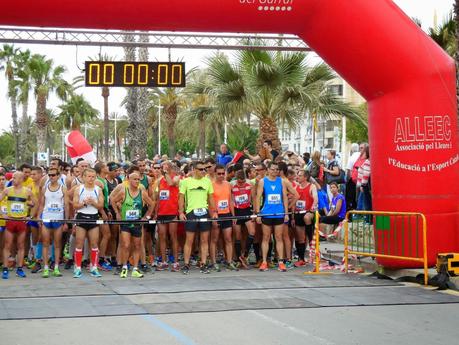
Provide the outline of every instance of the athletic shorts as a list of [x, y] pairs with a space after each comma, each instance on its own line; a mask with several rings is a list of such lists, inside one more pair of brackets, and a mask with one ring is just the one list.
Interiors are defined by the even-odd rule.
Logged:
[[176, 219], [177, 219], [177, 215], [158, 215], [157, 218], [158, 221], [170, 221]]
[[[192, 232], [202, 232], [209, 231], [211, 228], [211, 221], [207, 221], [209, 222], [186, 222], [185, 225], [185, 231]], [[207, 209], [205, 214], [201, 216], [197, 216], [192, 210], [190, 213], [186, 214], [187, 219], [190, 220], [201, 219], [210, 217], [208, 212]]]
[[157, 229], [157, 224], [145, 224], [144, 227], [145, 230], [149, 232], [152, 238], [154, 239], [155, 235], [156, 227]]
[[[78, 220], [80, 219], [85, 220], [90, 220], [94, 221], [99, 220], [99, 214], [91, 214], [77, 213], [75, 219]], [[76, 223], [77, 226], [82, 228], [86, 230], [90, 230], [99, 226], [94, 222], [92, 223]]]
[[63, 225], [61, 224], [63, 223], [55, 222], [44, 222], [43, 225], [47, 228], [51, 230], [53, 230], [58, 228]]
[[338, 216], [323, 216], [322, 218], [321, 216], [319, 222], [325, 224], [329, 224], [331, 225], [338, 224], [344, 220], [345, 219]]
[[26, 231], [27, 228], [26, 223], [25, 221], [8, 220], [7, 222], [6, 220], [6, 229], [11, 232], [16, 233], [20, 233]]
[[[231, 228], [233, 223], [232, 220], [223, 220], [225, 221], [221, 221], [217, 222], [218, 227], [222, 230], [224, 229]], [[218, 217], [221, 218], [225, 218], [232, 217], [232, 214], [230, 213], [226, 214], [219, 214]]]
[[[253, 212], [251, 208], [246, 208], [242, 209], [236, 208], [234, 209], [235, 213], [235, 216], [239, 217], [242, 216], [252, 216], [253, 214]], [[251, 218], [246, 218], [248, 219], [238, 219], [236, 222], [237, 225], [244, 225], [246, 222], [251, 220]]]
[[284, 224], [284, 218], [270, 218], [262, 217], [262, 224], [270, 226], [275, 226]]
[[120, 229], [122, 232], [126, 232], [130, 233], [132, 237], [140, 238], [142, 235], [142, 226], [140, 225], [134, 225], [122, 224], [124, 225], [120, 225]]
[[[302, 226], [302, 227], [306, 226], [305, 221], [304, 223], [304, 218], [308, 213], [310, 214], [314, 214], [314, 212], [310, 211], [306, 211], [306, 213], [295, 213], [294, 215], [296, 226]], [[314, 217], [312, 220], [313, 224], [314, 222]]]
[[27, 224], [29, 227], [39, 228], [39, 226], [38, 222], [34, 221], [28, 221]]

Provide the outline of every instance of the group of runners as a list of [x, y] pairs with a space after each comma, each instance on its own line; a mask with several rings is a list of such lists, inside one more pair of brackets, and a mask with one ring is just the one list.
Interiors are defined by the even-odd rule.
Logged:
[[[346, 211], [344, 198], [334, 182], [327, 186], [312, 177], [305, 161], [292, 159], [292, 155], [288, 153], [273, 160], [246, 159], [224, 165], [217, 164], [213, 158], [186, 163], [165, 158], [151, 161], [139, 159], [127, 167], [114, 162], [98, 162], [93, 166], [81, 159], [72, 167], [58, 159], [52, 159], [48, 170], [24, 164], [14, 173], [10, 181], [6, 183], [4, 174], [0, 172], [1, 228], [0, 247], [4, 249], [2, 278], [7, 280], [14, 260], [17, 276], [24, 278], [26, 265], [33, 273], [41, 273], [44, 278], [62, 276], [61, 267], [73, 268], [73, 277], [80, 278], [87, 267], [91, 276], [101, 277], [100, 270], [113, 271], [122, 278], [140, 278], [153, 267], [158, 271], [168, 270], [188, 274], [197, 261], [200, 272], [247, 269], [254, 265], [262, 272], [274, 267], [283, 272], [291, 268], [305, 266], [307, 261], [306, 248], [314, 249], [315, 211], [322, 212], [321, 222], [334, 224], [326, 220], [343, 219]], [[319, 196], [327, 189], [331, 194], [330, 203]]]

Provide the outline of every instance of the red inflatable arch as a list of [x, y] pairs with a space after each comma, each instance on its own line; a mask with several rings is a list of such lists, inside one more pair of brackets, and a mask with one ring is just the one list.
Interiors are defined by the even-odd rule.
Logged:
[[111, 29], [226, 32], [290, 33], [298, 35], [357, 90], [368, 102], [370, 114], [370, 135], [373, 175], [374, 206], [375, 210], [418, 211], [427, 214], [429, 262], [433, 264], [436, 253], [443, 251], [459, 251], [459, 172], [458, 135], [455, 88], [455, 67], [452, 59], [430, 39], [390, 0], [349, 0], [345, 1], [295, 0], [85, 0], [72, 1], [51, 0], [18, 0], [3, 2], [0, 14], [0, 25]]

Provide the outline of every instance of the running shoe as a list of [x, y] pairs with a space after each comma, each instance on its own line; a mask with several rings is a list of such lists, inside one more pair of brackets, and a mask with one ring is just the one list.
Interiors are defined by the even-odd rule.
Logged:
[[70, 260], [67, 260], [64, 266], [65, 271], [66, 270], [71, 269], [74, 263], [73, 259], [68, 259]]
[[75, 269], [74, 272], [73, 278], [80, 278], [82, 277], [82, 273], [81, 269]]
[[34, 273], [38, 273], [42, 271], [42, 267], [41, 263], [37, 261], [35, 264], [34, 268], [32, 269], [31, 273], [36, 274]]
[[127, 278], [128, 272], [127, 268], [122, 268], [120, 273], [119, 274], [120, 278]]
[[306, 265], [306, 262], [304, 260], [300, 260], [294, 263], [295, 268], [296, 267], [301, 267]]
[[282, 272], [286, 272], [287, 270], [287, 268], [284, 262], [280, 261], [278, 264], [278, 270]]
[[268, 262], [268, 266], [271, 270], [272, 269], [276, 268], [276, 264], [274, 262], [270, 261]]
[[206, 264], [202, 264], [200, 267], [200, 272], [204, 274], [209, 274], [210, 272], [210, 271], [207, 265]]
[[180, 266], [178, 262], [174, 262], [171, 268], [172, 273], [173, 272], [179, 272], [180, 270]]
[[240, 255], [242, 256], [239, 256], [239, 260], [241, 264], [244, 269], [248, 269], [248, 265], [247, 260], [244, 256]]
[[197, 260], [193, 255], [190, 259], [190, 265], [195, 266], [197, 265]]
[[16, 276], [20, 277], [21, 278], [26, 278], [26, 275], [22, 268], [23, 267], [18, 267], [16, 270]]
[[48, 278], [49, 276], [49, 270], [48, 268], [44, 268], [43, 270], [42, 277], [44, 278]]
[[131, 276], [133, 278], [143, 278], [144, 276], [139, 270], [134, 268], [132, 271]]
[[122, 266], [116, 266], [114, 270], [113, 271], [114, 273], [112, 274], [116, 275], [120, 275], [122, 271]]
[[151, 270], [149, 266], [146, 264], [140, 264], [139, 268], [141, 272], [146, 273], [150, 271]]
[[213, 271], [220, 272], [221, 270], [219, 264], [215, 263], [216, 264], [212, 264], [208, 266], [208, 269]]
[[289, 270], [294, 268], [295, 267], [292, 261], [291, 260], [287, 260], [285, 263], [286, 268], [289, 269]]
[[158, 265], [156, 268], [157, 271], [161, 271], [168, 270], [169, 268], [169, 267], [168, 263], [164, 262], [163, 262], [159, 264]]
[[262, 260], [258, 260], [255, 265], [256, 268], [259, 268], [262, 263]]
[[91, 269], [90, 272], [91, 276], [96, 278], [100, 278], [102, 276], [99, 272], [98, 268], [96, 267], [95, 267]]
[[33, 268], [35, 265], [36, 261], [34, 259], [30, 259], [26, 258], [24, 260], [24, 265], [29, 269], [33, 269]]
[[9, 277], [9, 270], [7, 269], [3, 269], [2, 275], [2, 279], [8, 279]]
[[55, 266], [55, 267], [52, 274], [55, 277], [62, 277], [62, 275], [58, 267], [59, 266]]
[[181, 270], [183, 274], [188, 275], [189, 273], [190, 268], [189, 265], [184, 265]]
[[259, 271], [264, 271], [262, 272], [268, 271], [269, 267], [268, 269], [268, 264], [266, 262], [262, 262], [260, 266], [259, 267]]
[[112, 266], [107, 261], [103, 261], [101, 265], [100, 266], [102, 270], [106, 271], [110, 271], [112, 270]]
[[229, 269], [233, 271], [237, 271], [239, 270], [234, 261], [230, 261], [232, 262], [229, 262], [227, 266], [228, 268]]

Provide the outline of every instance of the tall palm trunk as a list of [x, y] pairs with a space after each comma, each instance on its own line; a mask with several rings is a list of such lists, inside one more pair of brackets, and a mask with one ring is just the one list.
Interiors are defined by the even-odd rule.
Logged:
[[19, 144], [19, 158], [21, 162], [25, 162], [29, 160], [28, 153], [26, 150], [28, 138], [27, 137], [27, 133], [29, 129], [28, 126], [28, 101], [26, 98], [22, 103], [22, 114], [19, 129], [20, 133]]
[[206, 146], [206, 130], [205, 117], [202, 115], [200, 115], [199, 118], [199, 150], [198, 148], [199, 158], [203, 159], [205, 158]]
[[174, 157], [176, 153], [175, 130], [175, 125], [177, 117], [177, 104], [172, 104], [174, 105], [166, 106], [164, 109], [165, 121], [166, 119], [167, 132], [169, 151], [169, 157]]
[[12, 128], [15, 145], [15, 166], [18, 167], [19, 161], [19, 132], [18, 128], [17, 111], [17, 103], [15, 99], [15, 98], [11, 97], [12, 120]]
[[263, 116], [259, 118], [259, 137], [257, 141], [257, 150], [260, 150], [264, 141], [267, 140], [271, 140], [273, 145], [273, 149], [280, 151], [281, 147], [281, 143], [279, 139], [277, 123], [272, 117], [268, 115], [269, 116]]
[[39, 93], [37, 97], [36, 121], [37, 129], [37, 152], [46, 152], [46, 140], [48, 120], [46, 112], [46, 95]]
[[[147, 88], [139, 88], [138, 95], [138, 122], [139, 126], [137, 134], [138, 142], [138, 154], [142, 157], [146, 157], [146, 146], [148, 135], [147, 119], [149, 107], [148, 92]], [[149, 56], [147, 48], [143, 47], [139, 49], [139, 61], [148, 61]], [[148, 43], [149, 39], [148, 35], [139, 35], [139, 43]]]
[[108, 103], [108, 99], [110, 95], [110, 91], [108, 87], [103, 87], [102, 90], [102, 96], [104, 99], [104, 157], [105, 161], [109, 161], [109, 114]]

